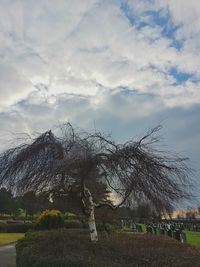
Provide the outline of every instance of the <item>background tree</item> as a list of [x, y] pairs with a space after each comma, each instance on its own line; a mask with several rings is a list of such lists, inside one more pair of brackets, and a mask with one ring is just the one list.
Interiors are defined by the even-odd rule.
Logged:
[[21, 208], [23, 208], [24, 209], [26, 214], [26, 219], [28, 215], [31, 217], [33, 217], [34, 213], [38, 212], [37, 211], [38, 203], [37, 204], [38, 200], [37, 197], [34, 191], [29, 191], [25, 193], [21, 198]]
[[27, 192], [20, 197], [18, 201], [19, 203], [19, 207], [25, 210], [26, 215], [26, 219], [28, 216], [33, 217], [33, 216], [35, 213], [40, 212], [43, 210], [50, 208], [51, 204], [49, 200], [50, 197], [48, 192], [43, 192], [36, 194], [35, 191], [32, 190]]
[[185, 218], [188, 219], [195, 219], [197, 215], [197, 211], [193, 209], [188, 210], [185, 214]]
[[82, 211], [80, 203], [80, 198], [77, 192], [72, 190], [70, 190], [67, 194], [65, 193], [55, 192], [51, 193], [51, 208], [53, 209], [57, 209], [63, 212], [68, 211], [68, 212], [77, 213], [82, 213]]
[[[21, 144], [2, 153], [0, 157], [0, 185], [3, 185], [19, 194], [32, 190], [37, 193], [45, 191], [54, 192], [67, 195], [72, 191], [77, 192], [84, 214], [87, 216], [90, 230], [91, 240], [96, 241], [98, 240], [94, 215], [95, 209], [106, 205], [114, 209], [132, 201], [136, 202], [141, 200], [146, 201], [157, 210], [170, 210], [173, 204], [178, 201], [189, 196], [187, 192], [190, 171], [187, 165], [187, 159], [160, 150], [158, 145], [159, 139], [156, 134], [161, 127], [156, 127], [137, 141], [131, 140], [123, 144], [118, 144], [113, 141], [112, 138], [101, 133], [89, 133], [79, 130], [75, 130], [69, 123], [62, 126], [60, 132], [55, 136], [52, 131], [48, 131], [35, 138], [28, 143]], [[115, 201], [111, 201], [108, 197], [107, 191], [112, 191]], [[96, 186], [98, 184], [105, 185], [101, 188]]]
[[5, 188], [1, 188], [0, 191], [0, 213], [4, 213], [11, 214], [14, 209], [14, 202], [13, 197], [11, 191], [9, 191]]
[[39, 212], [43, 211], [47, 209], [50, 209], [51, 207], [50, 196], [48, 192], [43, 192], [39, 193], [37, 196], [36, 194], [37, 200], [37, 206], [36, 211]]

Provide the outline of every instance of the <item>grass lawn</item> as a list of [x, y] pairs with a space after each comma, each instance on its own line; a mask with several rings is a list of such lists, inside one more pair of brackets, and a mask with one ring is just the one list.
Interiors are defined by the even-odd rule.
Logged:
[[25, 236], [24, 235], [23, 233], [0, 233], [0, 246], [15, 242], [21, 238]]
[[197, 232], [185, 231], [187, 240], [187, 243], [195, 246], [200, 247], [200, 232]]

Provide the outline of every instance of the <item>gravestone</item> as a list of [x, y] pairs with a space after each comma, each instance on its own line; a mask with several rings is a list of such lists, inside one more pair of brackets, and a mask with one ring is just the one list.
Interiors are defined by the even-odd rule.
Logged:
[[183, 232], [182, 231], [180, 235], [181, 243], [186, 243], [187, 239], [186, 238], [186, 234]]
[[181, 239], [181, 234], [179, 229], [176, 229], [174, 233], [174, 236], [176, 240], [180, 241]]
[[157, 227], [154, 223], [153, 227], [153, 231], [156, 236], [157, 234]]
[[170, 229], [167, 230], [167, 235], [170, 237], [172, 237], [172, 230]]

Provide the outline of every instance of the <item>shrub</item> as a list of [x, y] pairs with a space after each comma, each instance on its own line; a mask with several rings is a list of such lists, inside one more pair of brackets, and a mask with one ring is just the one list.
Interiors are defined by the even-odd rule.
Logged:
[[9, 219], [11, 220], [7, 220], [6, 223], [9, 224], [14, 224], [23, 223], [23, 221], [21, 220], [17, 220]]
[[13, 223], [8, 223], [0, 222], [0, 232], [3, 233], [26, 233], [27, 231], [34, 230], [35, 226], [35, 224], [30, 222], [24, 223], [19, 222]]
[[13, 214], [15, 218], [19, 218], [23, 219], [27, 217], [26, 211], [24, 209], [20, 208], [16, 209], [13, 213]]
[[17, 241], [16, 247], [17, 259], [16, 257], [17, 267], [67, 267], [106, 267], [93, 262], [89, 259], [84, 259], [81, 254], [79, 255], [71, 253], [65, 253], [65, 245], [75, 247], [79, 244], [80, 240], [88, 242], [88, 231], [82, 230], [62, 230], [57, 232], [49, 231], [37, 232], [27, 233], [24, 238]]
[[0, 213], [0, 220], [6, 220], [12, 218], [12, 216], [8, 214]]
[[86, 229], [88, 229], [88, 220], [86, 218], [82, 217], [81, 216], [80, 220], [82, 224], [82, 227]]
[[98, 232], [106, 231], [105, 230], [105, 224], [101, 221], [96, 221], [96, 227]]
[[113, 221], [98, 221], [97, 224], [97, 229], [100, 233], [101, 232], [105, 231], [110, 234], [111, 233], [113, 233], [119, 231], [121, 228], [121, 224], [120, 222], [116, 220], [111, 220]]
[[27, 223], [23, 223], [7, 224], [6, 227], [6, 232], [9, 233], [25, 233], [31, 230], [34, 230], [35, 226], [35, 224], [30, 222], [25, 222]]
[[37, 229], [43, 230], [54, 229], [62, 228], [64, 225], [64, 219], [60, 211], [56, 210], [45, 210], [40, 214], [38, 218]]
[[0, 231], [1, 233], [6, 232], [6, 223], [4, 222], [0, 222]]
[[200, 253], [199, 249], [194, 248], [186, 244], [182, 244], [170, 238], [164, 236], [148, 235], [141, 235], [118, 233], [111, 234], [109, 238], [100, 238], [98, 242], [94, 244], [91, 243], [89, 236], [89, 231], [82, 229], [64, 229], [66, 230], [30, 232], [25, 235], [25, 238], [17, 242], [16, 250], [17, 252], [17, 267], [101, 267], [127, 267], [134, 266], [153, 267], [157, 266], [174, 267], [184, 267], [188, 266], [199, 267], [200, 257]]
[[65, 212], [64, 215], [64, 219], [67, 220], [71, 219], [74, 220], [77, 216], [77, 215], [71, 212]]
[[105, 223], [105, 228], [106, 232], [110, 234], [111, 233], [113, 233], [117, 231], [116, 227], [114, 227], [116, 226], [110, 223]]
[[81, 221], [79, 220], [65, 220], [64, 223], [64, 227], [67, 228], [73, 228], [71, 229], [76, 228], [83, 228], [83, 225]]

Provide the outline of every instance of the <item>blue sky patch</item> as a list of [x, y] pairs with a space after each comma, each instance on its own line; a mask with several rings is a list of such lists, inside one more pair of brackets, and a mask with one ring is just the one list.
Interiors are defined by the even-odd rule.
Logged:
[[194, 80], [193, 77], [194, 79], [193, 74], [183, 72], [179, 72], [176, 68], [172, 68], [169, 70], [169, 74], [175, 78], [176, 80], [176, 82], [177, 84], [181, 84], [189, 80], [193, 80], [191, 81], [195, 82], [195, 78]]
[[162, 29], [161, 33], [163, 38], [164, 37], [167, 38], [171, 40], [172, 46], [179, 50], [181, 49], [183, 45], [183, 41], [177, 40], [175, 35], [177, 30], [180, 28], [180, 25], [174, 25], [171, 20], [170, 14], [167, 11], [166, 15], [162, 15], [161, 12], [153, 11], [148, 11], [144, 13], [146, 14], [145, 15], [149, 16], [150, 20], [150, 25], [153, 26], [157, 25], [161, 27]]
[[122, 12], [124, 15], [128, 20], [130, 24], [131, 25], [137, 28], [138, 30], [143, 28], [144, 27], [148, 25], [149, 24], [145, 22], [140, 19], [140, 17], [133, 13], [133, 12], [129, 6], [127, 2], [123, 2], [122, 4], [121, 2], [121, 7], [120, 7]]
[[130, 24], [130, 25], [134, 26], [137, 30], [139, 30], [146, 26], [154, 27], [158, 25], [161, 29], [161, 37], [165, 38], [170, 39], [171, 43], [171, 46], [177, 48], [175, 49], [180, 50], [183, 46], [183, 41], [177, 39], [175, 35], [177, 30], [179, 29], [180, 25], [174, 25], [171, 20], [171, 18], [169, 12], [165, 12], [164, 16], [160, 11], [156, 11], [152, 10], [145, 12], [139, 16], [134, 13], [134, 10], [131, 9], [127, 1], [123, 1], [120, 6], [121, 10], [124, 15], [128, 20]]

